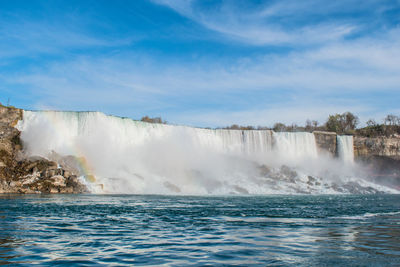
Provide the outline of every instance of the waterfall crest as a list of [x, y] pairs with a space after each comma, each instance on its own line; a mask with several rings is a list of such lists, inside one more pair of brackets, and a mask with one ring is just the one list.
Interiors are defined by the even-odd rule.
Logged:
[[[352, 173], [338, 173], [344, 163], [318, 155], [314, 135], [310, 133], [278, 133], [268, 130], [252, 130], [248, 131], [219, 129], [207, 129], [160, 124], [154, 124], [106, 115], [99, 112], [24, 111], [23, 120], [18, 123], [25, 149], [29, 155], [36, 155], [48, 158], [55, 154], [62, 156], [74, 156], [81, 167], [80, 171], [81, 179], [86, 180], [92, 192], [107, 193], [163, 194], [229, 194], [233, 193], [246, 194], [304, 193], [336, 193], [339, 185], [344, 185], [353, 179]], [[350, 149], [343, 146], [344, 155], [349, 157]], [[339, 136], [340, 141], [350, 141]], [[94, 181], [86, 177], [96, 177]], [[344, 186], [341, 192], [348, 190]]]

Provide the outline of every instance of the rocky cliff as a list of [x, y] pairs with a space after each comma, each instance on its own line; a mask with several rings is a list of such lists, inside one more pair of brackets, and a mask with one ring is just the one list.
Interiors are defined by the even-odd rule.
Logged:
[[57, 163], [43, 158], [35, 157], [25, 157], [23, 151], [23, 147], [20, 140], [20, 133], [15, 127], [19, 120], [22, 119], [22, 110], [8, 107], [0, 106], [0, 193], [81, 193], [86, 192], [86, 187], [77, 179], [77, 172], [66, 166], [61, 166]]
[[[358, 136], [353, 136], [354, 148], [354, 153], [355, 159], [361, 159], [373, 156], [386, 157], [390, 158], [394, 160], [400, 160], [400, 137], [379, 137], [373, 138]], [[337, 155], [337, 139], [336, 141], [337, 134], [332, 132], [314, 131], [313, 134], [314, 134], [318, 149], [321, 151], [328, 151], [332, 155]]]
[[369, 175], [377, 181], [382, 181], [383, 179], [385, 183], [400, 185], [400, 138], [392, 137], [390, 138], [386, 137], [368, 138], [366, 137], [354, 136], [354, 151], [356, 160], [367, 168]]
[[395, 137], [389, 138], [385, 137], [371, 138], [355, 136], [354, 139], [354, 147], [355, 157], [366, 157], [374, 155], [375, 156], [382, 156], [389, 157], [395, 159], [400, 159], [400, 138], [393, 138]]
[[[400, 185], [400, 137], [381, 137], [373, 138], [358, 136], [353, 136], [354, 154], [355, 161], [364, 167], [366, 171], [366, 175], [377, 182], [382, 183]], [[317, 146], [320, 151], [328, 151], [333, 156], [337, 156], [337, 146], [336, 133], [315, 131], [314, 134], [316, 140]]]
[[336, 138], [337, 134], [333, 132], [315, 131], [313, 133], [315, 137], [316, 143], [319, 150], [319, 152], [327, 152], [333, 156], [335, 156], [337, 152], [337, 142]]

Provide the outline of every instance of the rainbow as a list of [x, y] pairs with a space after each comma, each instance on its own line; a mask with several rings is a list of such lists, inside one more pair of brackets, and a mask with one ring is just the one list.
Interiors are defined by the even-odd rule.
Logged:
[[[73, 142], [67, 149], [71, 151], [67, 154], [74, 157], [77, 163], [78, 170], [80, 174], [84, 177], [85, 181], [92, 183], [96, 183], [96, 178], [94, 174], [95, 173], [94, 169], [90, 163], [85, 156], [85, 154], [82, 149], [78, 146], [78, 142]], [[51, 130], [55, 133], [59, 132], [61, 128], [61, 130], [66, 127], [58, 120], [57, 120], [54, 114], [57, 114], [53, 111], [40, 111], [40, 112], [46, 120], [46, 126], [50, 126]], [[25, 116], [26, 111], [23, 111], [22, 120]], [[75, 112], [79, 117], [79, 112]], [[64, 113], [66, 112], [61, 112]]]

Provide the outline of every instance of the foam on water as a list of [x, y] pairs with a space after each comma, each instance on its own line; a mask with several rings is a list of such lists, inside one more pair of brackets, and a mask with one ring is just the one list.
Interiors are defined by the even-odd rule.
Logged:
[[[337, 185], [358, 182], [353, 167], [344, 166], [341, 161], [322, 155], [318, 155], [314, 135], [310, 133], [278, 133], [268, 130], [253, 130], [249, 131], [217, 129], [217, 130], [158, 124], [152, 124], [119, 117], [109, 116], [99, 112], [84, 112], [24, 111], [23, 120], [19, 122], [18, 127], [22, 132], [21, 137], [28, 155], [50, 157], [55, 154], [63, 156], [71, 155], [75, 157], [81, 166], [80, 171], [83, 178], [92, 175], [96, 177], [96, 182], [86, 181], [92, 192], [150, 194], [233, 194], [319, 193], [352, 192], [345, 188], [339, 190]], [[340, 154], [347, 158], [348, 154]]]

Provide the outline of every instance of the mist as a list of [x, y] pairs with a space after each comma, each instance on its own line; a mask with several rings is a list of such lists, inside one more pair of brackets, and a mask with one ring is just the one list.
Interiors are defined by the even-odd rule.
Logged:
[[304, 132], [290, 133], [286, 132], [278, 133], [268, 130], [251, 130], [247, 131], [218, 129], [217, 130], [149, 123], [111, 116], [98, 112], [88, 112], [24, 111], [23, 120], [18, 123], [27, 157], [40, 156], [61, 162], [62, 157], [72, 156], [79, 167], [80, 178], [92, 193], [150, 194], [222, 195], [227, 194], [313, 194], [394, 192], [394, 190], [364, 179], [359, 166], [353, 162], [352, 136], [338, 137], [338, 158], [318, 149], [313, 134]]

